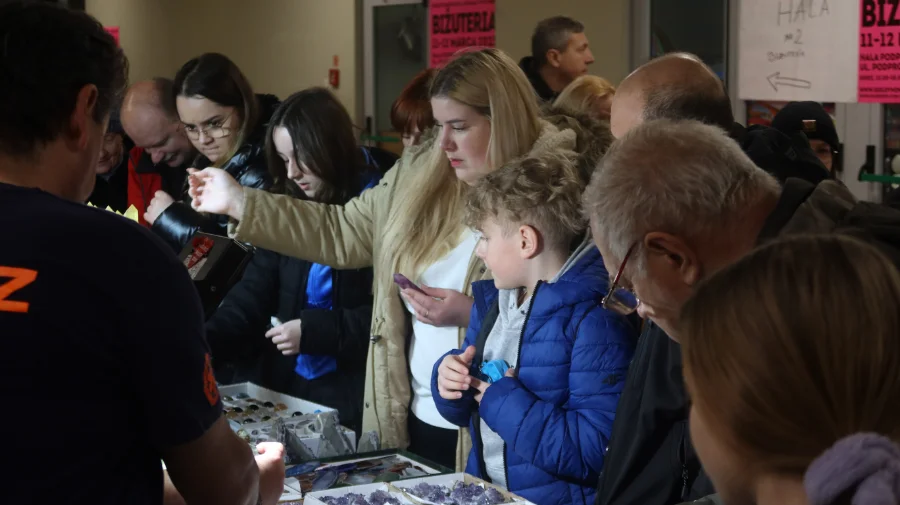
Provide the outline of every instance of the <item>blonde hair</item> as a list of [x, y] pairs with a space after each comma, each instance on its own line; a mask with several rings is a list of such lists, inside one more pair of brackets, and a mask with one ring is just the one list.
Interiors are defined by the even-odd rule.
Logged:
[[[495, 168], [530, 151], [540, 134], [541, 125], [536, 97], [525, 75], [513, 60], [499, 49], [484, 49], [460, 54], [437, 72], [431, 85], [430, 96], [448, 98], [472, 108], [490, 119], [491, 128], [487, 160], [489, 167]], [[438, 140], [433, 139], [430, 145], [424, 143], [422, 148], [431, 150], [420, 155], [425, 159], [423, 165], [407, 172], [409, 192], [397, 198], [398, 203], [391, 211], [384, 234], [384, 242], [389, 250], [383, 257], [387, 263], [382, 268], [414, 278], [420, 274], [420, 270], [444, 256], [458, 244], [463, 230], [463, 208], [468, 186], [457, 178]]]
[[504, 230], [507, 235], [520, 225], [533, 226], [544, 238], [548, 248], [556, 250], [567, 249], [572, 239], [586, 231], [586, 222], [581, 207], [581, 195], [585, 185], [576, 170], [575, 161], [578, 155], [570, 151], [549, 151], [536, 156], [531, 156], [515, 160], [481, 179], [469, 192], [466, 209], [466, 224], [475, 229], [481, 229], [488, 219], [494, 219]]
[[605, 100], [611, 100], [617, 89], [608, 81], [600, 76], [584, 75], [577, 78], [564, 88], [553, 104], [557, 108], [574, 113], [581, 112], [589, 113], [600, 119], [609, 120], [609, 110], [602, 113], [599, 110]]
[[684, 374], [695, 408], [700, 409], [713, 435], [758, 472], [802, 475], [817, 457], [843, 437], [862, 432], [875, 432], [900, 443], [900, 411], [896, 404], [900, 391], [900, 273], [890, 260], [873, 246], [848, 236], [795, 236], [763, 247], [703, 282], [682, 312]]

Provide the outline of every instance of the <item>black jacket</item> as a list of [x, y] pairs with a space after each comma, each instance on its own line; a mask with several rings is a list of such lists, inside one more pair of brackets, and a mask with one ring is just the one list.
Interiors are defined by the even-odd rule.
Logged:
[[[273, 95], [256, 95], [260, 105], [261, 117], [259, 124], [233, 157], [221, 167], [233, 177], [243, 186], [258, 189], [268, 189], [272, 184], [272, 178], [269, 172], [265, 156], [265, 135], [269, 120], [280, 102]], [[177, 254], [183, 249], [193, 235], [198, 231], [225, 236], [227, 232], [228, 216], [223, 216], [202, 214], [194, 210], [190, 205], [186, 184], [182, 189], [181, 201], [172, 204], [156, 219], [151, 228], [170, 245]], [[201, 155], [192, 166], [199, 169], [208, 167], [212, 162]]]
[[528, 56], [521, 59], [519, 65], [527, 77], [539, 98], [545, 102], [552, 102], [559, 94], [553, 91], [547, 84], [539, 73], [532, 56]]
[[[238, 370], [239, 380], [248, 380], [268, 388], [338, 409], [342, 423], [358, 431], [361, 425], [362, 405], [372, 308], [372, 268], [356, 270], [333, 270], [333, 310], [306, 309], [306, 287], [311, 263], [258, 248], [241, 280], [231, 290], [206, 325], [208, 341], [217, 366], [228, 362]], [[295, 373], [296, 356], [283, 356], [264, 335], [269, 328], [271, 315], [285, 322], [302, 319], [301, 354], [332, 355], [338, 360], [338, 371], [308, 382]]]
[[650, 322], [646, 322], [635, 352], [618, 406], [597, 497], [597, 503], [601, 505], [670, 505], [699, 498], [713, 493], [712, 485], [704, 476], [700, 479], [700, 465], [690, 442], [687, 423], [688, 415], [688, 400], [683, 383], [680, 346], [669, 338], [659, 327]]
[[812, 149], [806, 136], [801, 132], [795, 132], [789, 135], [773, 128], [756, 125], [745, 128], [736, 123], [730, 133], [733, 138], [738, 141], [742, 149], [756, 165], [773, 175], [783, 184], [788, 178], [799, 178], [815, 184], [830, 178], [831, 174], [816, 156]]

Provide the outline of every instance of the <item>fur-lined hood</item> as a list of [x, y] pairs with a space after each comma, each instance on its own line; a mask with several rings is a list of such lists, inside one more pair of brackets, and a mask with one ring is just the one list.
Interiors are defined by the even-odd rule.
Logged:
[[610, 128], [609, 122], [600, 120], [584, 112], [574, 112], [566, 108], [558, 107], [548, 103], [542, 109], [543, 117], [560, 130], [570, 129], [576, 132], [576, 146], [575, 150], [579, 156], [578, 168], [583, 178], [585, 183], [589, 182], [591, 177], [599, 162], [605, 154], [614, 140]]

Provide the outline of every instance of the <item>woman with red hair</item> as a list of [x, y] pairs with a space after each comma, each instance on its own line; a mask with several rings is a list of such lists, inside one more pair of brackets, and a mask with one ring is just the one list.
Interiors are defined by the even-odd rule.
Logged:
[[390, 119], [393, 127], [401, 134], [404, 147], [416, 145], [420, 142], [423, 133], [434, 125], [429, 93], [430, 83], [435, 73], [435, 69], [426, 69], [418, 74], [408, 83], [392, 106]]

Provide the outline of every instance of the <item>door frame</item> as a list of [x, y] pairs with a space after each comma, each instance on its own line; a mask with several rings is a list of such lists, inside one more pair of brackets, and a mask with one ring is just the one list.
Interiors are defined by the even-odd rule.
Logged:
[[[365, 135], [372, 135], [378, 133], [373, 130], [377, 123], [375, 99], [375, 56], [374, 9], [382, 7], [401, 5], [422, 4], [423, 0], [362, 0], [363, 36], [363, 116]], [[430, 53], [430, 31], [425, 29], [425, 43]], [[426, 54], [426, 61], [430, 61], [430, 54]]]

